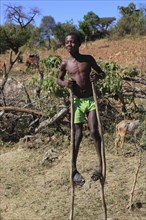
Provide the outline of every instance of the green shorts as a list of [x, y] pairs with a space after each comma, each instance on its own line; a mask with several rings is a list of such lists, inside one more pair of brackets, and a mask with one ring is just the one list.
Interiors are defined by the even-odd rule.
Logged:
[[74, 98], [74, 122], [75, 124], [80, 123], [84, 123], [85, 118], [85, 114], [88, 112], [92, 111], [96, 109], [94, 99], [93, 97], [88, 97], [90, 98]]

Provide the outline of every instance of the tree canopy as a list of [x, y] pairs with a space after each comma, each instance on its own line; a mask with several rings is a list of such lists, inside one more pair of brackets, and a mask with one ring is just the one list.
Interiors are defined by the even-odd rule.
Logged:
[[60, 44], [60, 45], [64, 45], [65, 36], [70, 32], [74, 31], [78, 30], [77, 29], [76, 25], [73, 24], [73, 20], [69, 20], [71, 21], [66, 21], [66, 23], [64, 23], [58, 22], [54, 31], [54, 35], [56, 39], [57, 38]]
[[23, 8], [22, 6], [18, 6], [6, 5], [6, 19], [7, 21], [5, 25], [1, 26], [1, 32], [0, 34], [1, 40], [3, 43], [3, 45], [1, 49], [1, 52], [5, 52], [5, 50], [10, 49], [14, 51], [16, 53], [18, 53], [20, 47], [26, 44], [30, 38], [31, 37], [31, 33], [34, 29], [32, 25], [30, 24], [34, 21], [34, 17], [38, 14], [39, 14], [39, 10], [37, 8], [31, 9], [29, 13], [25, 13]]
[[90, 10], [83, 18], [84, 20], [79, 22], [79, 27], [81, 31], [85, 34], [86, 38], [91, 40], [94, 39], [100, 38], [104, 36], [108, 33], [108, 29], [109, 27], [113, 22], [113, 21], [117, 19], [114, 17], [107, 17], [99, 18], [99, 16], [94, 13], [91, 11]]
[[50, 43], [50, 38], [54, 35], [54, 31], [56, 27], [56, 23], [53, 17], [51, 16], [44, 16], [42, 20], [41, 19], [40, 30], [40, 36], [42, 40], [46, 40], [47, 39]]
[[130, 3], [128, 6], [128, 7], [119, 6], [118, 8], [120, 13], [122, 16], [115, 26], [115, 30], [119, 36], [132, 35], [141, 35], [146, 34], [146, 16], [143, 8], [137, 9], [136, 10], [136, 5], [134, 3]]
[[145, 7], [137, 9], [135, 3], [131, 3], [126, 7], [122, 6], [118, 6], [119, 13], [121, 14], [121, 18], [116, 22], [116, 17], [99, 17], [98, 15], [91, 11], [84, 15], [82, 20], [78, 22], [78, 26], [74, 24], [73, 18], [70, 20], [63, 23], [61, 22], [56, 22], [54, 18], [51, 15], [45, 16], [42, 18], [40, 26], [36, 27], [34, 24], [35, 18], [39, 13], [39, 9], [35, 8], [29, 9], [31, 11], [25, 12], [23, 6], [6, 5], [6, 23], [0, 26], [0, 36], [1, 40], [0, 47], [0, 52], [3, 53], [8, 49], [12, 49], [16, 53], [18, 52], [20, 47], [27, 44], [30, 46], [35, 45], [41, 45], [46, 46], [49, 50], [52, 46], [52, 48], [56, 49], [64, 44], [64, 40], [67, 33], [74, 31], [80, 31], [84, 36], [86, 40], [93, 40], [102, 38], [110, 35], [114, 35], [122, 37], [126, 35], [146, 35], [146, 29], [145, 20], [146, 22]]

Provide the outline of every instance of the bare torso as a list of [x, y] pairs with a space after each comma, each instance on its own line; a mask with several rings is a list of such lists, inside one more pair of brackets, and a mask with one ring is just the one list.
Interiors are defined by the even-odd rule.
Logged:
[[88, 55], [79, 55], [81, 56], [77, 58], [79, 59], [71, 58], [66, 61], [66, 67], [65, 67], [69, 77], [70, 78], [76, 82], [73, 84], [73, 88], [72, 90], [74, 95], [79, 98], [87, 98], [91, 96], [92, 96], [92, 88], [89, 76], [90, 76], [91, 69], [90, 60], [90, 56]]

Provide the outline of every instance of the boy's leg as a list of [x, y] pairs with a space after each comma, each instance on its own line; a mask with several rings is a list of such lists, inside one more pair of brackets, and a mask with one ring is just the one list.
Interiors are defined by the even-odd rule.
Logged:
[[77, 164], [77, 160], [79, 149], [80, 144], [82, 140], [82, 131], [83, 125], [81, 124], [77, 124], [73, 125], [75, 126], [75, 138], [74, 142], [73, 157], [73, 171], [77, 169], [76, 162]]
[[85, 114], [82, 112], [81, 107], [81, 100], [79, 99], [75, 99], [74, 102], [74, 124], [75, 134], [74, 141], [73, 158], [73, 162], [72, 166], [73, 174], [72, 173], [73, 180], [76, 185], [78, 185], [82, 186], [85, 182], [85, 180], [79, 172], [78, 173], [77, 166], [77, 160], [79, 149], [80, 144], [82, 140], [82, 136], [83, 125]]
[[90, 177], [94, 180], [97, 180], [101, 178], [102, 178], [102, 165], [101, 148], [101, 139], [98, 129], [98, 125], [97, 121], [96, 112], [95, 110], [88, 112], [88, 124], [90, 131], [91, 136], [93, 139], [97, 155], [98, 159], [97, 166], [96, 170], [94, 171], [92, 177]]
[[78, 185], [82, 186], [85, 182], [85, 180], [82, 175], [78, 172], [77, 167], [77, 160], [79, 149], [80, 144], [82, 139], [82, 134], [83, 124], [75, 124], [75, 138], [74, 142], [73, 157], [73, 162], [72, 166], [73, 166], [72, 168], [73, 172], [72, 174], [73, 180], [76, 185]]

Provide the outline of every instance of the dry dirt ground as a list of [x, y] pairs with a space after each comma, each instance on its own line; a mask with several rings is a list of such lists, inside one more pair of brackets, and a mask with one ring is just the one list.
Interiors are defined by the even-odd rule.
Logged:
[[[8, 143], [0, 146], [1, 151], [0, 162], [1, 193], [0, 198], [0, 206], [1, 220], [68, 220], [70, 209], [70, 198], [71, 194], [69, 177], [70, 173], [70, 143], [67, 137], [57, 133], [50, 138], [43, 136], [39, 137], [36, 141], [25, 143], [20, 142], [14, 145]], [[139, 155], [134, 146], [134, 143], [127, 140], [124, 146], [123, 151], [119, 149], [119, 155], [116, 155], [114, 149], [114, 130], [112, 135], [104, 134], [107, 169], [107, 175], [105, 187], [105, 192], [108, 214], [108, 218], [112, 220], [146, 220], [146, 193], [145, 189], [146, 171], [145, 152], [142, 153], [142, 159], [133, 198], [134, 208], [131, 212], [126, 208], [128, 204], [135, 176], [139, 161]], [[103, 220], [103, 213], [100, 192], [101, 194], [99, 182], [93, 182], [89, 179], [96, 164], [96, 155], [92, 140], [88, 137], [84, 136], [81, 146], [78, 161], [78, 166], [79, 170], [85, 178], [86, 182], [84, 186], [75, 188], [75, 201], [74, 220]], [[145, 61], [145, 49], [146, 37], [139, 39], [128, 39], [116, 41], [109, 41], [103, 40], [89, 44], [87, 49], [84, 44], [81, 48], [83, 53], [87, 52], [93, 55], [96, 59], [111, 60], [115, 61], [124, 66], [135, 65], [144, 73]], [[54, 150], [52, 159], [47, 160], [42, 164], [43, 157], [50, 149]], [[61, 49], [54, 54], [66, 56], [65, 49]], [[18, 64], [22, 66], [16, 66], [13, 71], [23, 72], [22, 64]], [[41, 58], [47, 57], [49, 53], [44, 51], [40, 51]]]
[[[48, 143], [41, 139], [31, 148], [30, 142], [26, 144], [19, 143], [12, 147], [8, 146], [3, 148], [1, 156], [1, 220], [68, 220], [70, 209], [70, 201], [71, 195], [69, 178], [70, 168], [70, 146], [68, 141], [62, 136], [53, 135], [55, 136]], [[126, 208], [129, 203], [130, 194], [132, 189], [135, 176], [139, 161], [138, 160], [138, 153], [135, 152], [134, 144], [126, 143], [124, 149], [124, 153], [120, 150], [118, 156], [116, 155], [112, 145], [113, 145], [113, 137], [109, 137], [105, 135], [106, 158], [107, 168], [107, 175], [105, 187], [105, 192], [108, 214], [108, 218], [123, 220], [146, 220], [146, 206], [145, 177], [145, 158], [143, 154], [142, 161], [138, 175], [138, 179], [134, 193], [133, 202], [135, 206], [134, 210], [130, 211]], [[86, 180], [84, 187], [75, 187], [75, 201], [74, 220], [86, 220], [93, 219], [102, 220], [103, 213], [100, 192], [101, 194], [99, 182], [92, 182], [90, 179], [92, 172], [96, 165], [96, 156], [94, 147], [91, 139], [84, 137], [80, 150], [78, 161], [78, 168]], [[51, 148], [56, 149], [54, 159], [52, 162], [47, 160], [43, 165], [42, 160], [46, 152]]]

